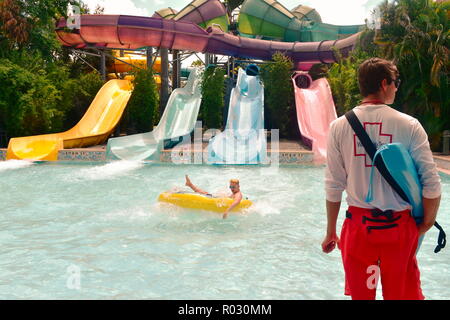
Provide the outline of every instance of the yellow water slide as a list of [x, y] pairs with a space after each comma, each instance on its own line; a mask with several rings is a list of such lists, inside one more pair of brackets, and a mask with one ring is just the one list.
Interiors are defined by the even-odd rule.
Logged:
[[[158, 91], [158, 93], [161, 87], [161, 78], [159, 75], [155, 74], [153, 77], [155, 81]], [[117, 75], [114, 73], [110, 73], [107, 75], [107, 79], [110, 80], [114, 79], [118, 79]], [[134, 80], [134, 76], [132, 75], [126, 75], [122, 78], [129, 81], [133, 81]]]
[[119, 121], [130, 97], [132, 90], [131, 83], [126, 80], [111, 80], [102, 86], [88, 109], [80, 121], [72, 128], [66, 132], [33, 136], [14, 138], [10, 139], [7, 151], [7, 160], [12, 159], [47, 160], [57, 160], [59, 150], [96, 145], [104, 142], [109, 136]]
[[[129, 72], [133, 69], [131, 65], [133, 65], [141, 69], [147, 69], [147, 57], [145, 56], [125, 51], [121, 57], [120, 50], [113, 50], [113, 56], [114, 56], [121, 60], [114, 59], [113, 63], [108, 67], [108, 71], [115, 73], [120, 73]], [[161, 73], [161, 58], [157, 57], [153, 63], [153, 71], [157, 73]]]
[[[131, 53], [133, 52], [124, 51], [121, 56], [120, 50], [112, 50], [113, 56], [121, 60], [114, 59], [113, 63], [108, 66], [108, 72], [110, 72], [107, 76], [108, 79], [117, 79], [119, 73], [128, 73], [133, 71], [133, 67], [131, 65], [135, 66], [141, 69], [147, 69], [147, 57], [142, 55], [136, 54]], [[157, 57], [153, 63], [152, 71], [156, 73], [153, 77], [159, 91], [161, 87], [161, 78], [159, 74], [161, 71], [161, 58]], [[132, 81], [135, 77], [131, 75], [126, 75], [124, 79]]]

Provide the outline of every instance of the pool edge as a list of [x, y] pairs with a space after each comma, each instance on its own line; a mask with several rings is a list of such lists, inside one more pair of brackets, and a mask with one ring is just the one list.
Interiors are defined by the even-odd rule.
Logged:
[[[106, 162], [106, 149], [98, 147], [96, 148], [63, 149], [58, 152], [58, 161], [71, 162]], [[191, 151], [191, 154], [178, 156], [170, 150], [165, 150], [161, 152], [160, 162], [165, 163], [176, 162], [180, 164], [204, 164], [206, 159], [205, 152], [197, 152]], [[313, 155], [312, 151], [306, 150], [293, 151], [291, 150], [280, 150], [278, 160], [280, 164], [313, 164]], [[446, 156], [436, 153], [433, 157], [439, 171], [444, 173], [450, 176], [450, 156]], [[0, 161], [5, 161], [7, 149], [5, 148], [0, 148]], [[268, 159], [271, 155], [270, 151], [268, 153]]]

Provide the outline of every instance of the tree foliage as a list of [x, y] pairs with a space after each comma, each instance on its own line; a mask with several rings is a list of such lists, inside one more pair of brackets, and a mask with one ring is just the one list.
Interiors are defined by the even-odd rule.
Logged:
[[[74, 125], [84, 113], [102, 84], [100, 77], [97, 73], [87, 74], [75, 79], [69, 79], [69, 73], [67, 68], [59, 67], [51, 68], [47, 70], [42, 67], [43, 63], [37, 56], [25, 57], [26, 62], [12, 61], [5, 59], [0, 59], [0, 83], [2, 83], [2, 90], [0, 90], [0, 127], [4, 128], [10, 137], [48, 133], [62, 131]], [[70, 112], [76, 111], [74, 115]]]
[[360, 103], [362, 97], [359, 91], [358, 80], [358, 68], [361, 63], [367, 59], [379, 55], [379, 48], [373, 43], [374, 31], [366, 29], [364, 30], [359, 39], [354, 50], [344, 59], [337, 49], [334, 53], [338, 58], [338, 62], [331, 64], [327, 69], [325, 75], [330, 85], [338, 116], [342, 115]]
[[450, 128], [450, 101], [448, 83], [448, 76], [449, 62], [448, 58], [449, 44], [449, 30], [448, 13], [450, 6], [448, 1], [440, 3], [429, 0], [399, 0], [393, 3], [386, 1], [380, 5], [379, 10], [381, 18], [381, 28], [376, 34], [375, 43], [379, 45], [382, 54], [385, 58], [394, 60], [397, 64], [402, 82], [396, 101], [402, 110], [419, 118], [430, 136], [433, 149], [439, 148], [442, 130]]
[[200, 116], [203, 121], [204, 127], [218, 129], [222, 127], [222, 110], [224, 106], [224, 91], [225, 81], [224, 83], [225, 70], [215, 66], [208, 66], [204, 72], [202, 78], [201, 90], [202, 96], [202, 100], [200, 108]]
[[291, 59], [281, 53], [278, 52], [273, 55], [272, 60], [274, 60], [261, 66], [261, 75], [264, 85], [264, 98], [266, 114], [265, 118], [267, 119], [268, 124], [267, 128], [274, 129], [279, 129], [280, 137], [289, 137], [291, 134], [290, 128], [295, 128], [297, 131], [297, 125], [294, 121], [290, 121], [293, 110], [295, 113], [295, 106], [293, 88], [291, 82], [291, 78], [293, 66]]
[[[68, 3], [79, 5], [80, 1], [58, 0], [36, 0], [32, 1], [18, 0], [0, 0], [0, 81], [2, 87], [0, 91], [0, 129], [6, 130], [8, 138], [19, 136], [48, 133], [66, 130], [81, 119], [82, 115], [92, 101], [96, 93], [103, 83], [96, 72], [86, 73], [86, 67], [67, 49], [62, 48], [56, 38], [54, 30], [57, 19], [66, 14]], [[81, 6], [81, 12], [85, 11], [86, 7]]]
[[62, 97], [60, 93], [53, 83], [46, 76], [45, 70], [40, 69], [33, 72], [14, 63], [6, 59], [0, 59], [0, 83], [2, 83], [2, 89], [0, 92], [0, 113], [1, 117], [0, 122], [3, 125], [10, 136], [28, 135], [38, 133], [50, 132], [62, 128], [63, 111], [59, 107]]
[[397, 93], [393, 107], [418, 118], [428, 133], [433, 150], [439, 150], [441, 145], [440, 140], [444, 129], [450, 128], [450, 107], [448, 81], [448, 73], [449, 63], [448, 58], [449, 36], [448, 13], [450, 6], [448, 1], [440, 3], [429, 0], [399, 0], [394, 2], [388, 1], [383, 2], [376, 10], [379, 16], [379, 28], [375, 31], [367, 31], [361, 39], [357, 50], [353, 51], [347, 59], [342, 59], [330, 68], [327, 77], [330, 83], [339, 115], [357, 105], [359, 93], [357, 89], [357, 70], [360, 63], [367, 58], [375, 56], [391, 60], [397, 65], [402, 83]]
[[[0, 49], [36, 51], [47, 61], [53, 61], [57, 56], [57, 52], [60, 51], [60, 46], [56, 38], [54, 30], [55, 22], [61, 17], [67, 15], [67, 8], [69, 4], [78, 5], [84, 12], [86, 8], [80, 1], [70, 0], [36, 0], [32, 1], [22, 0], [2, 0], [0, 3]], [[4, 53], [8, 51], [0, 50]]]
[[127, 109], [128, 124], [127, 125], [129, 133], [139, 133], [151, 131], [158, 118], [159, 96], [156, 83], [154, 79], [152, 70], [143, 70], [139, 69], [139, 70], [134, 71], [134, 78], [133, 83], [134, 87], [133, 92], [128, 104]]
[[89, 73], [82, 74], [78, 77], [74, 78], [70, 78], [70, 74], [66, 73], [64, 76], [68, 76], [68, 79], [61, 82], [61, 88], [63, 99], [63, 110], [66, 110], [63, 129], [67, 129], [72, 127], [83, 117], [91, 103], [103, 84], [100, 74], [97, 72], [91, 72]]

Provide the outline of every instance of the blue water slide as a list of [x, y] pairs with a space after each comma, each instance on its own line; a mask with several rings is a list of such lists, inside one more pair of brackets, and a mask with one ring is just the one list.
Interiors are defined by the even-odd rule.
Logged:
[[245, 71], [240, 68], [238, 72], [238, 76], [236, 87], [232, 89], [229, 106], [227, 122], [225, 130], [210, 140], [208, 147], [208, 164], [256, 164], [265, 163], [267, 158], [267, 142], [264, 130], [264, 88], [258, 74], [259, 68], [254, 65], [249, 65]]

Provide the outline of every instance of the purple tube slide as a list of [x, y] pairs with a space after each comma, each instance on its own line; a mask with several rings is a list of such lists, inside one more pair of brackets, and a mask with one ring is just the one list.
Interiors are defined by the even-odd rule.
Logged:
[[275, 52], [281, 52], [288, 56], [298, 65], [310, 66], [315, 63], [332, 63], [338, 60], [334, 53], [333, 48], [345, 56], [352, 50], [360, 34], [360, 32], [343, 39], [315, 42], [285, 42], [254, 39], [236, 36], [228, 33], [224, 33], [220, 28], [210, 27], [205, 30], [192, 22], [168, 20], [156, 17], [145, 17], [121, 15], [80, 15], [80, 29], [68, 29], [64, 17], [57, 23], [56, 30], [59, 41], [65, 46], [77, 48], [91, 47], [135, 49], [143, 47], [158, 47], [232, 56], [243, 58], [270, 60]]

